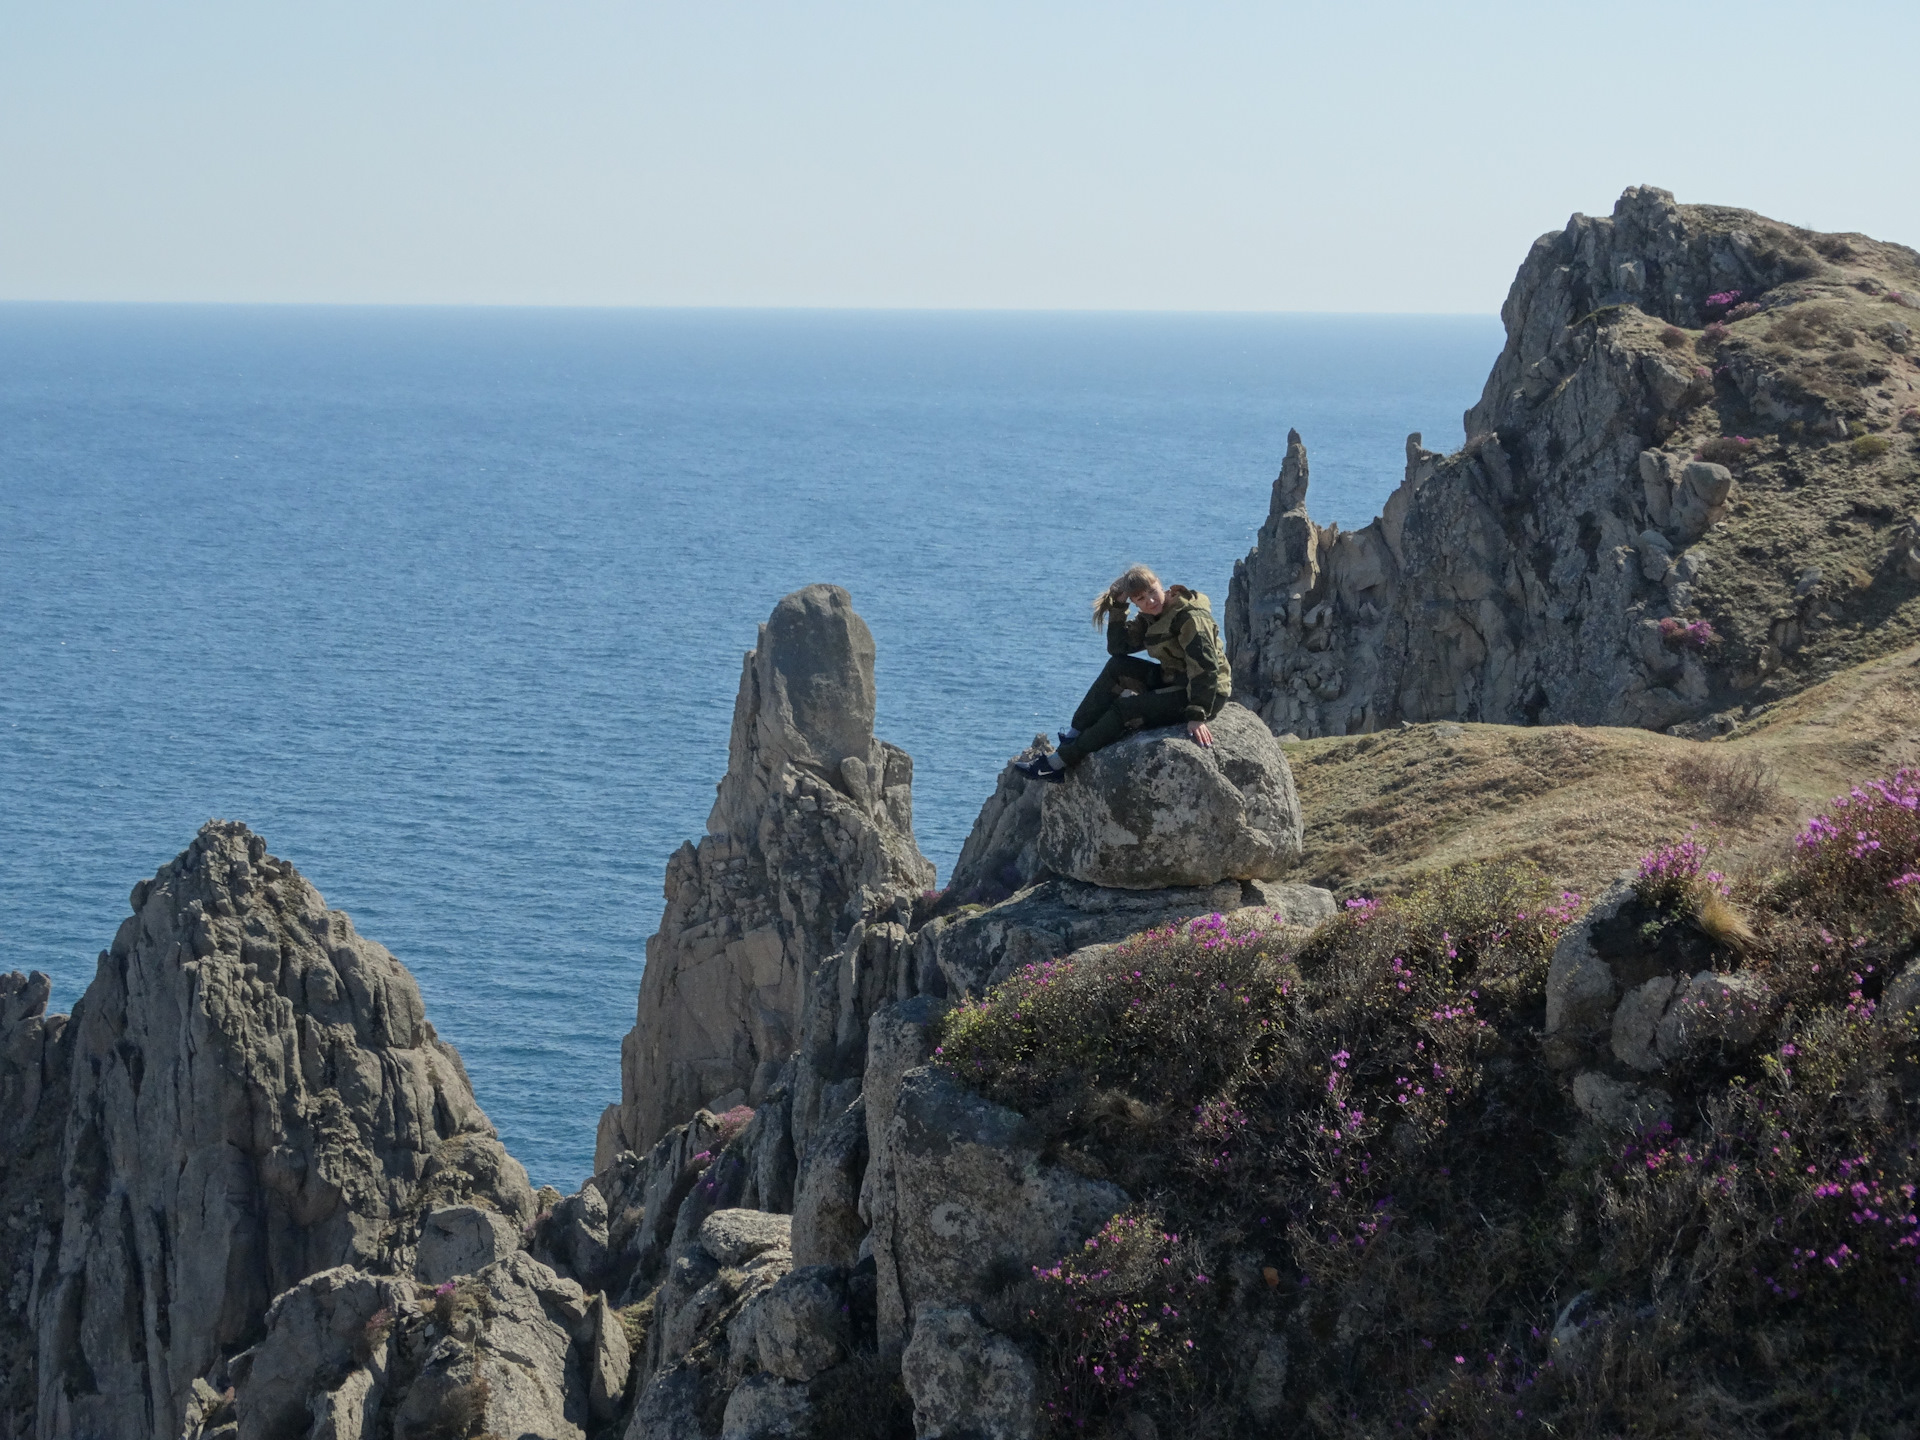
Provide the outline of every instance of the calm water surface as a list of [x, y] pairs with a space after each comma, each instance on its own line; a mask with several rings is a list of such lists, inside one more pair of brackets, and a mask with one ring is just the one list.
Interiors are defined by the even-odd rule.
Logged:
[[879, 731], [915, 755], [918, 839], [945, 877], [1004, 757], [1066, 716], [1103, 654], [1083, 615], [1093, 591], [1136, 559], [1224, 601], [1231, 566], [1258, 529], [1290, 424], [1309, 442], [1316, 519], [1364, 524], [1398, 480], [1408, 430], [1450, 449], [1500, 343], [1494, 318], [1144, 316], [0, 306], [0, 968], [50, 971], [60, 1008], [72, 1005], [123, 914], [130, 886], [180, 850], [209, 815], [243, 819], [418, 975], [435, 1026], [462, 1051], [483, 1104], [535, 1179], [572, 1189], [589, 1169], [597, 1112], [618, 1094], [618, 1060], [670, 851], [701, 832], [722, 769], [741, 656], [780, 595], [822, 579], [848, 587], [878, 641]]

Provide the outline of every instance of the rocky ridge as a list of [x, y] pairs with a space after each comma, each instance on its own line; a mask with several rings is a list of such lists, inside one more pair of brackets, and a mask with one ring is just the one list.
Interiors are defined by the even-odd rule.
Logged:
[[1507, 342], [1466, 422], [1463, 449], [1441, 456], [1409, 436], [1404, 478], [1375, 521], [1353, 533], [1315, 524], [1307, 514], [1307, 450], [1294, 433], [1254, 550], [1235, 568], [1224, 628], [1241, 698], [1277, 731], [1307, 737], [1375, 732], [1405, 722], [1569, 723], [1726, 731], [1750, 710], [1798, 690], [1838, 664], [1856, 663], [1912, 638], [1917, 621], [1920, 394], [1912, 332], [1920, 296], [1920, 255], [1857, 235], [1819, 235], [1726, 207], [1680, 205], [1664, 190], [1627, 190], [1608, 219], [1580, 216], [1535, 243], [1502, 309]]

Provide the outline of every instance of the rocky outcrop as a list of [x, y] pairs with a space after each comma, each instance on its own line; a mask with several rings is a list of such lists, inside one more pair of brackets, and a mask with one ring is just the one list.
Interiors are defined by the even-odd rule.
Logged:
[[968, 1309], [928, 1309], [921, 1312], [902, 1360], [903, 1375], [914, 1405], [915, 1435], [921, 1440], [1028, 1440], [1037, 1433], [1041, 1395], [1036, 1365], [1013, 1341], [990, 1330]]
[[912, 832], [910, 756], [873, 736], [875, 701], [872, 637], [842, 588], [815, 584], [781, 599], [744, 661], [725, 773], [704, 839], [681, 847], [668, 864], [662, 927], [648, 942], [635, 1026], [622, 1046], [622, 1099], [603, 1117], [595, 1167], [603, 1171], [623, 1150], [643, 1154], [668, 1130], [701, 1109], [761, 1103], [798, 1047], [808, 978], [862, 926], [904, 921], [935, 873], [916, 848]]
[[[532, 1440], [581, 1440], [620, 1416], [631, 1372], [630, 1348], [619, 1318], [607, 1305], [522, 1252], [437, 1286], [409, 1283], [341, 1266], [307, 1278], [274, 1301], [260, 1342], [231, 1362], [239, 1435], [267, 1440], [305, 1436], [328, 1440], [428, 1440], [483, 1432]], [[218, 1420], [206, 1415], [187, 1440], [210, 1440]]]
[[880, 1138], [882, 1157], [869, 1199], [877, 1277], [878, 1340], [883, 1352], [903, 1347], [922, 1307], [946, 1309], [982, 1301], [1004, 1284], [1004, 1275], [1025, 1276], [1031, 1267], [1053, 1264], [1129, 1202], [1120, 1188], [1044, 1162], [1041, 1132], [1021, 1115], [976, 1096], [943, 1070], [922, 1065], [903, 1075]]
[[[132, 909], [68, 1024], [41, 1021], [40, 1110], [59, 1104], [58, 1172], [38, 1228], [32, 1314], [37, 1435], [175, 1439], [210, 1376], [257, 1338], [273, 1298], [310, 1276], [342, 1265], [395, 1275], [411, 1269], [428, 1211], [477, 1206], [514, 1230], [533, 1214], [525, 1172], [499, 1147], [454, 1051], [434, 1036], [413, 978], [242, 825], [213, 821], [179, 857], [133, 889]], [[23, 1085], [13, 1055], [30, 1028], [14, 1018], [3, 1085]], [[34, 983], [28, 1010], [45, 1004], [44, 986]], [[6, 1356], [10, 1378], [24, 1357]]]
[[1661, 914], [1639, 899], [1631, 876], [1622, 876], [1561, 936], [1548, 971], [1543, 1053], [1551, 1066], [1573, 1071], [1572, 1094], [1579, 1111], [1605, 1129], [1634, 1133], [1671, 1116], [1673, 1101], [1663, 1074], [1705, 1054], [1721, 1051], [1738, 1053], [1753, 1042], [1771, 1013], [1773, 997], [1757, 974], [1727, 965], [1733, 958], [1687, 921]]
[[1026, 965], [1059, 958], [1090, 946], [1112, 943], [1143, 930], [1215, 912], [1226, 913], [1264, 902], [1264, 891], [1237, 881], [1146, 890], [1120, 890], [1069, 880], [1045, 880], [992, 907], [968, 908], [935, 918], [915, 933], [916, 971], [922, 980], [918, 993], [940, 997], [976, 996]]
[[1213, 745], [1201, 746], [1180, 726], [1140, 731], [1088, 757], [1044, 797], [1035, 854], [1047, 872], [1105, 887], [1140, 889], [1212, 885], [1225, 880], [1276, 879], [1288, 870], [1299, 854], [1302, 838], [1301, 810], [1287, 759], [1271, 733], [1249, 710], [1230, 702], [1210, 723]]
[[945, 890], [953, 903], [998, 903], [1046, 875], [1038, 850], [1045, 790], [1015, 768], [1013, 762], [1028, 755], [1050, 753], [1053, 747], [1044, 735], [1036, 735], [1031, 746], [1005, 765], [996, 780], [995, 789], [977, 814]]
[[1665, 190], [1629, 188], [1608, 219], [1575, 215], [1563, 232], [1541, 237], [1519, 271], [1502, 312], [1508, 336], [1456, 453], [1440, 456], [1408, 437], [1404, 480], [1372, 523], [1349, 534], [1308, 518], [1306, 448], [1294, 432], [1254, 550], [1235, 568], [1224, 627], [1240, 698], [1279, 733], [1338, 736], [1439, 719], [1675, 727], [1776, 697], [1809, 682], [1818, 650], [1860, 659], [1901, 643], [1916, 625], [1898, 508], [1858, 509], [1862, 482], [1901, 486], [1912, 476], [1912, 447], [1901, 416], [1920, 401], [1900, 310], [1920, 270], [1913, 252], [1856, 237], [1812, 236], [1741, 210], [1677, 204]]

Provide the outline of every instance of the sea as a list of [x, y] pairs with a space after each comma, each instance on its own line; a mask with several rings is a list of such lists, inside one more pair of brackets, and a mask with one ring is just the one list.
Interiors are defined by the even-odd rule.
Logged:
[[14, 305], [0, 311], [0, 969], [48, 971], [60, 1010], [77, 1000], [127, 909], [129, 888], [180, 851], [207, 817], [242, 819], [417, 975], [432, 1023], [463, 1055], [480, 1101], [534, 1181], [573, 1190], [590, 1171], [597, 1115], [619, 1095], [618, 1066], [671, 851], [705, 832], [744, 656], [779, 597], [816, 580], [845, 586], [877, 640], [878, 732], [914, 755], [917, 839], [944, 881], [1002, 763], [1037, 732], [1061, 726], [1104, 656], [1087, 611], [1095, 591], [1135, 561], [1209, 594], [1221, 614], [1234, 561], [1250, 549], [1293, 426], [1308, 443], [1316, 520], [1364, 525], [1400, 478], [1408, 432], [1450, 450], [1502, 340], [1495, 317]]

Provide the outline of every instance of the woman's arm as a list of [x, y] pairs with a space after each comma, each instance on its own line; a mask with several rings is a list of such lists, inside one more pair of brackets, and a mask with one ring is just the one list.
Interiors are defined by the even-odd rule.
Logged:
[[1109, 653], [1114, 656], [1125, 656], [1138, 652], [1144, 645], [1147, 617], [1141, 616], [1130, 622], [1127, 617], [1128, 607], [1123, 603], [1109, 611], [1106, 640]]
[[1193, 734], [1205, 744], [1211, 741], [1210, 733], [1203, 739], [1196, 729], [1206, 731], [1206, 722], [1231, 695], [1231, 673], [1214, 626], [1188, 610], [1176, 618], [1174, 632], [1188, 661], [1184, 718]]

